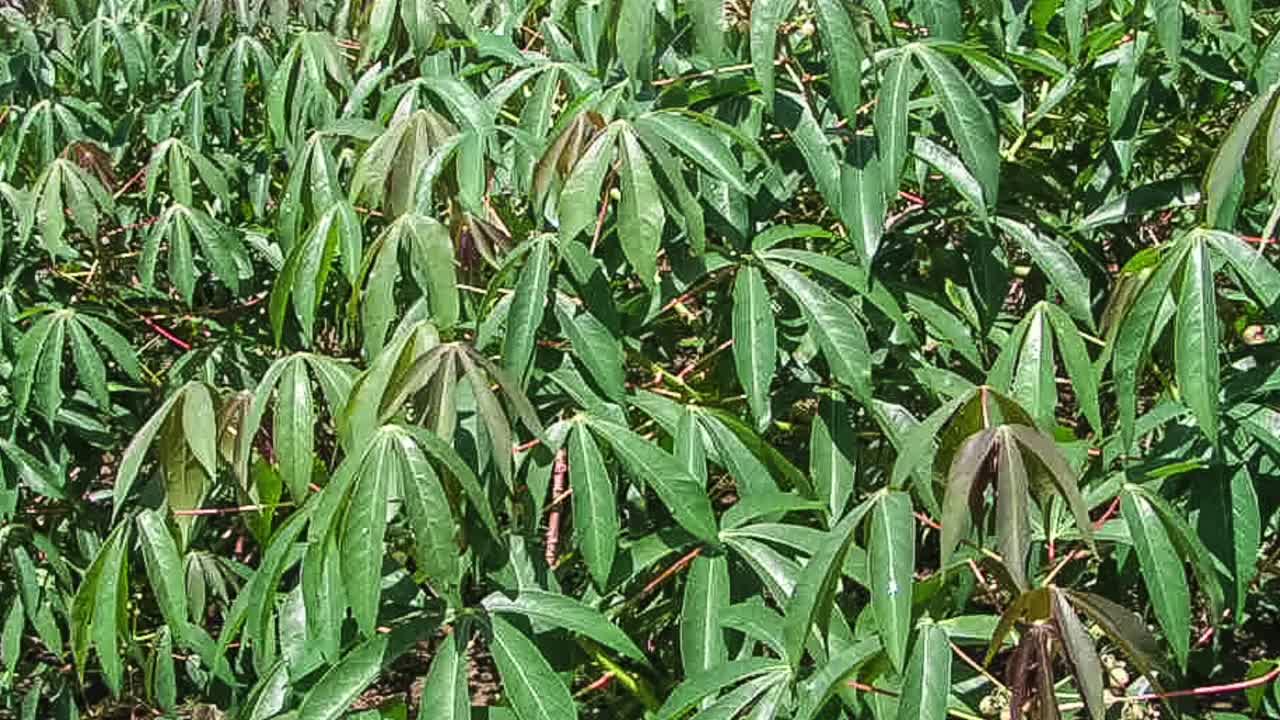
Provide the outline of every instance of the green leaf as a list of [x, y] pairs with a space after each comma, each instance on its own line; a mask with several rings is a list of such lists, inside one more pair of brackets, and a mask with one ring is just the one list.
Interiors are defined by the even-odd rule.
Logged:
[[904, 669], [908, 637], [911, 627], [911, 611], [915, 557], [915, 524], [910, 496], [900, 491], [891, 491], [884, 494], [871, 508], [869, 521], [867, 547], [872, 610], [877, 622], [877, 628], [887, 653], [896, 668]]
[[550, 240], [543, 238], [533, 242], [525, 265], [522, 269], [506, 324], [506, 332], [503, 344], [503, 357], [504, 367], [517, 382], [524, 378], [534, 351], [537, 330], [541, 323], [547, 300], [550, 272]]
[[573, 165], [559, 196], [558, 204], [559, 234], [563, 240], [571, 240], [584, 231], [595, 226], [603, 182], [613, 162], [614, 140], [619, 131], [619, 126], [612, 124], [598, 133]]
[[[1230, 604], [1235, 622], [1239, 625], [1247, 616], [1244, 609], [1251, 585], [1258, 572], [1263, 527], [1258, 494], [1247, 464], [1234, 468], [1215, 468], [1211, 476], [1199, 480], [1194, 500], [1200, 511], [1196, 519], [1199, 534], [1185, 527], [1187, 543], [1194, 569], [1202, 564], [1197, 558], [1203, 551], [1211, 551], [1227, 565], [1232, 582], [1228, 588]], [[1206, 579], [1200, 579], [1201, 572], [1197, 571], [1197, 581], [1204, 589], [1211, 584]], [[1169, 514], [1184, 524], [1183, 515], [1175, 511]], [[1204, 549], [1196, 547], [1204, 537]], [[1154, 502], [1158, 512], [1161, 507]]]
[[1212, 261], [1205, 240], [1195, 240], [1189, 250], [1184, 266], [1175, 327], [1175, 366], [1179, 388], [1205, 436], [1215, 444], [1218, 438], [1219, 389], [1220, 373], [1218, 354], [1219, 346], [1219, 334]]
[[316, 419], [313, 407], [311, 387], [303, 357], [297, 356], [286, 363], [278, 387], [278, 400], [275, 407], [273, 438], [281, 476], [293, 497], [301, 499], [308, 495], [315, 460], [314, 453], [314, 436]]
[[393, 629], [390, 633], [375, 635], [356, 646], [323, 674], [303, 699], [297, 710], [297, 717], [322, 720], [336, 720], [347, 713], [353, 701], [373, 683], [388, 665], [412, 646], [414, 642], [429, 632], [430, 628], [426, 623], [413, 622]]
[[772, 107], [774, 100], [775, 78], [774, 67], [779, 28], [791, 13], [797, 0], [758, 0], [752, 4], [750, 16], [749, 41], [751, 58], [754, 75], [760, 86], [762, 96], [766, 107]]
[[461, 629], [456, 624], [451, 632], [438, 647], [423, 685], [422, 698], [431, 698], [431, 702], [420, 702], [418, 720], [471, 720], [470, 697], [467, 678], [467, 659], [465, 641], [460, 635]]
[[624, 355], [618, 338], [589, 310], [572, 314], [572, 305], [559, 299], [554, 304], [554, 310], [561, 330], [572, 346], [574, 354], [586, 369], [590, 377], [610, 400], [620, 402], [625, 396], [625, 374]]
[[1112, 369], [1118, 408], [1121, 442], [1127, 451], [1134, 439], [1134, 425], [1137, 408], [1137, 390], [1139, 370], [1145, 359], [1148, 345], [1158, 313], [1168, 291], [1174, 275], [1181, 265], [1187, 246], [1182, 243], [1161, 259], [1158, 266], [1142, 286], [1137, 297], [1124, 316], [1111, 347]]
[[645, 655], [624, 632], [607, 620], [603, 614], [568, 596], [544, 591], [525, 588], [513, 601], [500, 593], [492, 594], [482, 602], [489, 613], [515, 613], [589, 638], [633, 660], [645, 662]]
[[113, 696], [119, 696], [123, 673], [123, 654], [120, 650], [118, 640], [119, 631], [125, 620], [128, 591], [127, 587], [129, 523], [120, 523], [101, 546], [81, 581], [71, 602], [69, 624], [71, 632], [71, 643], [77, 669], [82, 681], [86, 666], [88, 648], [91, 641], [98, 655], [104, 678]]
[[617, 550], [617, 540], [621, 530], [615, 504], [614, 490], [599, 449], [586, 427], [578, 424], [571, 433], [568, 442], [569, 479], [573, 494], [573, 506], [575, 537], [592, 578], [600, 589], [606, 587]]
[[676, 458], [624, 427], [602, 419], [590, 418], [588, 422], [592, 430], [606, 441], [633, 477], [653, 488], [681, 526], [699, 539], [712, 543], [718, 535], [711, 505], [702, 484], [691, 476]]
[[987, 204], [994, 205], [998, 196], [1001, 157], [999, 151], [998, 137], [993, 119], [972, 88], [951, 62], [939, 52], [922, 45], [914, 45], [911, 51], [920, 62], [928, 76], [930, 85], [938, 97], [949, 128], [957, 144], [961, 156], [981, 185]]
[[730, 581], [728, 564], [724, 556], [702, 556], [695, 558], [688, 571], [680, 612], [679, 635], [681, 663], [686, 677], [711, 670], [729, 661], [722, 625], [722, 615], [730, 606]]
[[895, 197], [898, 191], [901, 173], [908, 151], [908, 102], [918, 78], [909, 53], [897, 52], [886, 70], [877, 95], [873, 118], [878, 148], [882, 162], [883, 191], [886, 197]]
[[1206, 223], [1211, 227], [1227, 230], [1233, 229], [1241, 203], [1239, 198], [1244, 191], [1247, 159], [1250, 146], [1254, 141], [1254, 135], [1263, 119], [1271, 110], [1277, 96], [1273, 90], [1254, 101], [1242, 112], [1237, 115], [1210, 161], [1202, 181]]
[[828, 56], [827, 65], [830, 76], [831, 92], [844, 118], [854, 118], [861, 103], [861, 67], [863, 59], [862, 47], [855, 33], [853, 23], [841, 0], [817, 0], [814, 5], [819, 34]]
[[[836, 591], [846, 556], [853, 541], [853, 532], [861, 516], [852, 514], [831, 530], [826, 539], [804, 565], [786, 605], [783, 629], [786, 654], [793, 671], [800, 666], [812, 627], [817, 626], [820, 636], [829, 624]], [[907, 520], [913, 526], [909, 513]]]
[[1176, 0], [1153, 0], [1152, 5], [1155, 15], [1155, 28], [1157, 37], [1176, 73], [1179, 62], [1183, 40], [1183, 20], [1181, 3]]
[[147, 570], [147, 576], [165, 621], [177, 637], [182, 638], [187, 625], [188, 609], [188, 599], [186, 589], [182, 583], [184, 572], [182, 561], [173, 538], [162, 516], [156, 510], [145, 510], [137, 516], [140, 543]]
[[1189, 648], [1190, 597], [1182, 562], [1175, 551], [1173, 544], [1157, 514], [1146, 498], [1132, 492], [1126, 492], [1121, 505], [1122, 513], [1131, 536], [1152, 606], [1180, 665], [1185, 669]]
[[886, 199], [883, 193], [879, 155], [874, 143], [855, 137], [849, 152], [849, 163], [842, 165], [840, 170], [841, 190], [841, 200], [839, 209], [843, 223], [849, 228], [860, 264], [866, 267], [870, 267], [878, 249], [884, 232], [884, 218], [886, 210]]
[[656, 182], [636, 136], [629, 128], [620, 133], [619, 170], [621, 197], [618, 209], [617, 232], [623, 252], [643, 283], [652, 288], [657, 282], [657, 260], [665, 214]]
[[1026, 225], [1004, 217], [996, 217], [996, 224], [1022, 248], [1045, 274], [1058, 290], [1067, 311], [1075, 318], [1082, 321], [1092, 328], [1094, 324], [1090, 306], [1092, 297], [1089, 281], [1069, 253], [1058, 244], [1045, 238]]
[[1120, 194], [1113, 199], [1100, 206], [1079, 222], [1079, 229], [1087, 230], [1122, 221], [1132, 216], [1200, 204], [1202, 195], [1200, 189], [1193, 179], [1185, 178], [1178, 178], [1154, 182]]
[[418, 568], [438, 587], [449, 587], [455, 582], [459, 561], [456, 537], [458, 530], [450, 501], [438, 476], [423, 452], [409, 437], [400, 437], [400, 456], [407, 465], [401, 474], [406, 510], [413, 530]]
[[403, 485], [403, 468], [396, 455], [389, 435], [379, 430], [355, 475], [349, 501], [339, 529], [339, 541], [341, 549], [341, 574], [353, 615], [363, 635], [370, 638], [376, 634], [387, 518], [386, 507], [390, 484]]
[[733, 353], [739, 381], [745, 392], [758, 428], [767, 427], [771, 420], [770, 388], [776, 368], [777, 352], [772, 302], [759, 269], [751, 264], [739, 269], [733, 289]]
[[837, 396], [825, 395], [819, 398], [819, 406], [812, 423], [809, 441], [810, 472], [818, 497], [822, 498], [831, 517], [841, 517], [853, 494], [856, 474], [857, 443], [847, 404]]
[[768, 271], [791, 296], [809, 320], [809, 327], [815, 336], [834, 377], [854, 390], [860, 397], [869, 398], [871, 394], [870, 385], [871, 358], [866, 336], [861, 323], [847, 304], [801, 274], [780, 264], [769, 262], [765, 266]]
[[749, 657], [721, 664], [705, 672], [688, 677], [673, 690], [655, 716], [661, 720], [676, 720], [680, 718], [702, 700], [728, 686], [770, 673], [788, 673], [789, 669], [786, 664], [770, 658]]
[[491, 651], [504, 685], [505, 693], [520, 720], [570, 720], [578, 717], [577, 709], [569, 690], [547, 662], [533, 642], [499, 615], [490, 615], [492, 634]]
[[672, 112], [655, 112], [638, 117], [635, 122], [636, 130], [649, 132], [669, 142], [674, 149], [688, 157], [704, 170], [727, 184], [735, 191], [744, 195], [751, 195], [750, 190], [744, 179], [742, 169], [728, 147], [712, 130], [701, 123], [683, 114]]
[[951, 650], [946, 632], [937, 624], [927, 623], [920, 628], [907, 668], [897, 714], [898, 720], [942, 720], [947, 717], [948, 699], [951, 688]]
[[1055, 305], [1045, 304], [1044, 309], [1057, 343], [1058, 353], [1065, 367], [1081, 412], [1088, 421], [1095, 433], [1100, 435], [1106, 431], [1102, 422], [1099, 401], [1097, 372], [1092, 364], [1086, 347], [1077, 328], [1065, 312]]
[[113, 514], [118, 514], [131, 488], [148, 450], [175, 403], [184, 397], [184, 390], [170, 395], [138, 432], [125, 450], [121, 458], [113, 488]]
[[618, 17], [619, 28], [625, 28], [625, 31], [616, 33], [617, 52], [627, 76], [634, 81], [642, 81], [648, 78], [653, 50], [655, 7], [655, 0], [622, 0]]

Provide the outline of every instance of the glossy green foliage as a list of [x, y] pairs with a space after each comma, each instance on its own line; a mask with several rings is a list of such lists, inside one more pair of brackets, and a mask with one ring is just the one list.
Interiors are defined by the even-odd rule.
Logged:
[[379, 718], [809, 720], [1144, 718], [1150, 712], [1280, 718], [1277, 582], [1280, 286], [1274, 247], [1280, 219], [1280, 13], [1263, 3], [910, 0], [366, 0], [362, 2], [42, 0], [0, 6], [0, 717]]

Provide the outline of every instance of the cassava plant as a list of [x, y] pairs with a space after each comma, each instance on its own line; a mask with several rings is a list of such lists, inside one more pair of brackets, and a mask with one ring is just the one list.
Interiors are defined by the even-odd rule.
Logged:
[[1280, 8], [1252, 0], [549, 0], [0, 0], [0, 718], [471, 719], [830, 720], [1280, 718], [1280, 483], [1280, 277], [1275, 252], [1280, 213]]

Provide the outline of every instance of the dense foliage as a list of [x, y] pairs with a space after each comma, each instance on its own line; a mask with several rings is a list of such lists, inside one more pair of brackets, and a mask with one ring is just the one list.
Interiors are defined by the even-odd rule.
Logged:
[[755, 0], [6, 0], [0, 7], [0, 717], [431, 718], [891, 719], [1212, 716], [1280, 717], [1278, 580], [1280, 275], [1271, 252], [1280, 211], [1280, 11], [1243, 0]]

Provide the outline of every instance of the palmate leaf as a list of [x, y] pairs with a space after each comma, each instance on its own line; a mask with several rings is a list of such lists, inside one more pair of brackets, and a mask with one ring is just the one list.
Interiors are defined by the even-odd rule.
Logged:
[[408, 212], [427, 213], [431, 207], [423, 207], [420, 198], [424, 192], [429, 196], [431, 184], [445, 155], [457, 147], [455, 139], [460, 132], [448, 119], [431, 109], [420, 109], [395, 120], [363, 153], [355, 169], [348, 194], [352, 202], [364, 200], [383, 209], [389, 216], [398, 217]]
[[224, 173], [202, 153], [176, 137], [159, 143], [152, 151], [146, 170], [146, 195], [148, 204], [152, 202], [162, 174], [168, 176], [168, 193], [174, 202], [186, 206], [192, 206], [194, 202], [193, 176], [200, 180], [205, 190], [225, 204], [230, 204], [231, 193]]
[[352, 81], [340, 49], [332, 35], [323, 31], [308, 31], [298, 35], [273, 72], [267, 95], [267, 117], [272, 136], [279, 145], [286, 146], [293, 144], [302, 133], [305, 121], [321, 127], [336, 117], [338, 109], [338, 92], [351, 89]]
[[247, 253], [237, 233], [200, 210], [183, 204], [174, 204], [161, 213], [158, 221], [150, 230], [143, 245], [139, 266], [139, 273], [145, 287], [154, 287], [156, 266], [162, 245], [168, 249], [168, 277], [188, 305], [193, 301], [196, 280], [201, 274], [195, 264], [194, 246], [199, 248], [202, 258], [217, 279], [235, 294], [239, 294], [241, 277], [252, 273]]
[[115, 211], [115, 202], [96, 177], [69, 159], [61, 157], [51, 162], [36, 181], [32, 193], [35, 208], [36, 226], [40, 232], [43, 249], [54, 256], [74, 256], [77, 252], [64, 240], [68, 216], [75, 228], [89, 238], [97, 237], [101, 214]]
[[278, 279], [271, 292], [269, 307], [271, 321], [277, 345], [282, 337], [290, 303], [300, 326], [303, 341], [308, 344], [313, 340], [316, 314], [323, 296], [328, 276], [336, 259], [340, 260], [343, 273], [348, 282], [354, 282], [363, 245], [362, 226], [352, 206], [344, 202], [338, 202], [316, 221], [305, 237], [290, 250]]
[[364, 327], [365, 355], [370, 358], [376, 356], [383, 346], [388, 328], [397, 316], [396, 291], [402, 274], [401, 255], [408, 257], [411, 276], [419, 292], [426, 295], [430, 312], [430, 319], [437, 328], [447, 330], [458, 321], [460, 312], [453, 245], [447, 229], [434, 219], [413, 213], [406, 213], [397, 218], [369, 246], [365, 253], [349, 305], [349, 315], [359, 314]]

